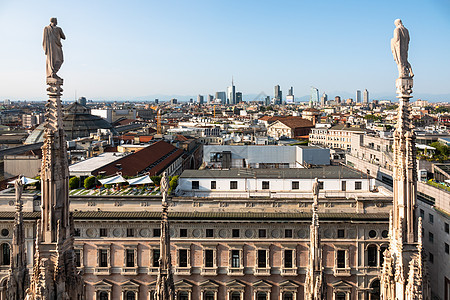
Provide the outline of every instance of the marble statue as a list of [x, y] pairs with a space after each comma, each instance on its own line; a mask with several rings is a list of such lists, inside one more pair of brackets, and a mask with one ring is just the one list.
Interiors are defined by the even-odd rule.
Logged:
[[408, 61], [408, 51], [410, 38], [408, 30], [404, 27], [400, 19], [396, 19], [393, 23], [397, 26], [394, 31], [394, 35], [391, 41], [391, 48], [394, 58], [395, 62], [397, 63], [399, 74], [399, 78], [412, 78], [414, 75], [411, 66]]
[[318, 178], [315, 178], [312, 188], [313, 198], [314, 199], [314, 203], [317, 205], [319, 194], [319, 185]]
[[61, 28], [57, 26], [57, 18], [50, 18], [50, 24], [44, 28], [43, 41], [43, 46], [45, 53], [47, 57], [46, 62], [46, 70], [47, 78], [53, 78], [60, 79], [57, 74], [64, 60], [63, 55], [61, 40], [66, 38]]
[[22, 176], [19, 176], [14, 182], [15, 189], [16, 201], [17, 202], [19, 202], [21, 198], [23, 189]]

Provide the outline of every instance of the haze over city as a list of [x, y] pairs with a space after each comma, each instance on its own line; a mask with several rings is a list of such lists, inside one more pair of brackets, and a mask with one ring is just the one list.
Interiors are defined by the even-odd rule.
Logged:
[[353, 95], [355, 90], [367, 88], [373, 97], [395, 99], [395, 89], [392, 83], [395, 78], [395, 66], [389, 46], [394, 19], [401, 18], [406, 26], [414, 32], [410, 46], [410, 59], [416, 75], [415, 98], [423, 96], [430, 101], [448, 101], [450, 93], [448, 82], [450, 35], [450, 5], [448, 1], [380, 1], [372, 2], [350, 1], [343, 2], [327, 1], [196, 1], [129, 1], [125, 2], [95, 1], [0, 1], [0, 34], [3, 42], [0, 51], [0, 99], [23, 100], [42, 100], [46, 98], [42, 75], [45, 59], [42, 48], [42, 28], [49, 23], [49, 18], [56, 16], [67, 37], [63, 43], [65, 62], [60, 72], [66, 80], [64, 100], [73, 100], [75, 95], [101, 100], [152, 100], [156, 97], [177, 95], [181, 98], [225, 90], [233, 76], [238, 90], [243, 92], [245, 101], [262, 92], [272, 96], [274, 85], [279, 84], [284, 91], [293, 86], [297, 100], [309, 94], [310, 85], [330, 95]]

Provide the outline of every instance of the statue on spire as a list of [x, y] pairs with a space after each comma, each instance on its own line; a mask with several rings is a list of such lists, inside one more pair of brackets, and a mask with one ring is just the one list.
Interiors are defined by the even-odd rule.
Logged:
[[325, 289], [326, 284], [324, 282], [322, 258], [322, 251], [320, 243], [319, 226], [318, 210], [319, 186], [318, 178], [315, 178], [312, 189], [313, 198], [312, 211], [312, 223], [310, 227], [309, 261], [308, 268], [305, 279], [305, 295], [304, 299], [309, 300], [320, 300], [324, 299], [326, 294]]
[[51, 18], [52, 23], [44, 29], [44, 47], [47, 58], [47, 90], [49, 98], [46, 105], [44, 140], [42, 148], [41, 183], [41, 217], [38, 223], [36, 237], [35, 262], [30, 292], [32, 299], [46, 300], [63, 299], [84, 299], [84, 285], [81, 275], [77, 273], [75, 262], [73, 227], [72, 216], [69, 211], [68, 181], [69, 177], [66, 142], [62, 118], [63, 117], [61, 100], [63, 80], [56, 75], [63, 61], [60, 39], [65, 37], [60, 28], [56, 26], [56, 18]]
[[160, 252], [159, 267], [156, 285], [156, 300], [175, 300], [175, 292], [171, 262], [170, 243], [170, 228], [168, 218], [168, 196], [169, 182], [165, 171], [162, 177], [160, 186], [162, 198], [162, 216], [161, 223], [160, 246]]
[[396, 128], [394, 134], [393, 153], [394, 157], [393, 182], [393, 207], [390, 216], [389, 236], [390, 240], [389, 248], [384, 253], [384, 260], [381, 277], [381, 299], [386, 300], [390, 299], [403, 300], [423, 300], [430, 299], [426, 275], [423, 271], [425, 267], [422, 259], [421, 220], [417, 224], [416, 217], [417, 167], [416, 158], [415, 136], [410, 118], [409, 100], [412, 96], [413, 76], [412, 69], [407, 59], [408, 55], [409, 32], [402, 24], [401, 20], [397, 19], [395, 23], [397, 27], [394, 32], [394, 37], [391, 41], [391, 48], [399, 70], [399, 77], [396, 81], [397, 92], [399, 100]]

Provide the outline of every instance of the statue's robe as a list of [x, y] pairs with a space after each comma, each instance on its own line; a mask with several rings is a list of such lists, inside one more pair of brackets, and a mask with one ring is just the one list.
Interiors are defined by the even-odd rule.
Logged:
[[391, 40], [391, 49], [394, 59], [398, 66], [400, 72], [401, 77], [409, 77], [411, 72], [410, 65], [408, 61], [408, 51], [409, 43], [410, 39], [408, 30], [402, 25], [394, 29], [394, 36]]
[[47, 77], [56, 77], [56, 74], [59, 70], [64, 60], [63, 57], [61, 39], [65, 39], [65, 36], [61, 28], [54, 26], [50, 24], [44, 28], [43, 39], [43, 46], [45, 53], [47, 57], [46, 64], [46, 69]]

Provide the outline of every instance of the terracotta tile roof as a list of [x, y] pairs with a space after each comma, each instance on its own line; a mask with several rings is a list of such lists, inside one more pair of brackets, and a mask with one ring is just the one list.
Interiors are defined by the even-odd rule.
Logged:
[[[115, 161], [92, 172], [95, 175], [102, 171], [106, 172], [105, 175], [112, 175], [120, 172], [125, 176], [134, 176], [147, 171], [152, 176], [158, 174], [169, 166], [176, 159], [183, 154], [183, 151], [170, 144], [163, 141], [159, 141], [141, 150]], [[120, 169], [116, 166], [120, 164]]]
[[293, 117], [289, 117], [278, 120], [280, 122], [291, 128], [308, 127], [314, 127], [314, 123], [306, 119], [304, 119], [300, 117], [296, 117], [292, 116]]

